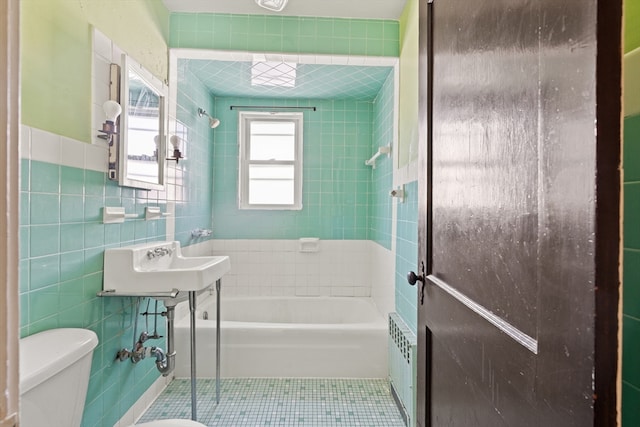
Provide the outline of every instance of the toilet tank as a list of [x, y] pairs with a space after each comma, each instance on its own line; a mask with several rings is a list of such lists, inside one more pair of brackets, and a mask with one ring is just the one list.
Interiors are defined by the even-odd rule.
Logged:
[[89, 380], [93, 350], [98, 345], [98, 338], [94, 332], [86, 329], [62, 328], [45, 331], [20, 339], [20, 427], [80, 427]]

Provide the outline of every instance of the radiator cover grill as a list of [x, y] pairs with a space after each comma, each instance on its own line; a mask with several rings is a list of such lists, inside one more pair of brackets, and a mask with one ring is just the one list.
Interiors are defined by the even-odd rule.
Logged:
[[392, 392], [407, 425], [411, 427], [415, 426], [416, 389], [415, 384], [417, 376], [417, 367], [415, 362], [417, 357], [417, 340], [416, 336], [397, 313], [389, 313], [389, 363], [390, 381]]

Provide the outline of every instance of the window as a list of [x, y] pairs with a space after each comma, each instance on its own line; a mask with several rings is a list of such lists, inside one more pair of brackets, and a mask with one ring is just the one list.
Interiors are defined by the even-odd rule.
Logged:
[[240, 150], [239, 181], [239, 209], [269, 209], [298, 210], [302, 209], [302, 135], [303, 113], [248, 112], [239, 112], [239, 140]]

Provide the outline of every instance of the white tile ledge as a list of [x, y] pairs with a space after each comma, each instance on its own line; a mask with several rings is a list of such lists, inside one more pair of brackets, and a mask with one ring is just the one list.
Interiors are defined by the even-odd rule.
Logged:
[[107, 172], [108, 167], [108, 154], [106, 146], [95, 145], [85, 142], [73, 139], [40, 129], [23, 125], [21, 125], [21, 133], [20, 154], [21, 158], [39, 161], [66, 166], [103, 172]]

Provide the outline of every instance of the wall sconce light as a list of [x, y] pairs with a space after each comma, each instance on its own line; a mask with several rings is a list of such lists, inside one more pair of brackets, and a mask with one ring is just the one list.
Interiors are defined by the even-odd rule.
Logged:
[[202, 108], [198, 108], [198, 116], [201, 117], [208, 117], [209, 121], [209, 127], [213, 129], [219, 126], [220, 124], [220, 120], [216, 118], [209, 116], [207, 112], [203, 109]]
[[175, 160], [177, 165], [179, 161], [179, 159], [183, 158], [182, 154], [180, 150], [182, 140], [181, 139], [181, 138], [176, 135], [172, 135], [170, 138], [170, 142], [173, 147], [173, 157], [165, 159], [168, 160]]
[[110, 145], [114, 144], [112, 139], [113, 135], [118, 133], [117, 128], [116, 121], [122, 111], [122, 109], [119, 103], [113, 100], [107, 100], [103, 105], [103, 109], [105, 113], [106, 119], [101, 130], [98, 131], [101, 132], [105, 135], [98, 135], [98, 137], [107, 141]]
[[157, 162], [159, 159], [158, 155], [160, 146], [160, 137], [159, 135], [155, 135], [154, 138], [155, 149], [154, 150], [153, 156]]

